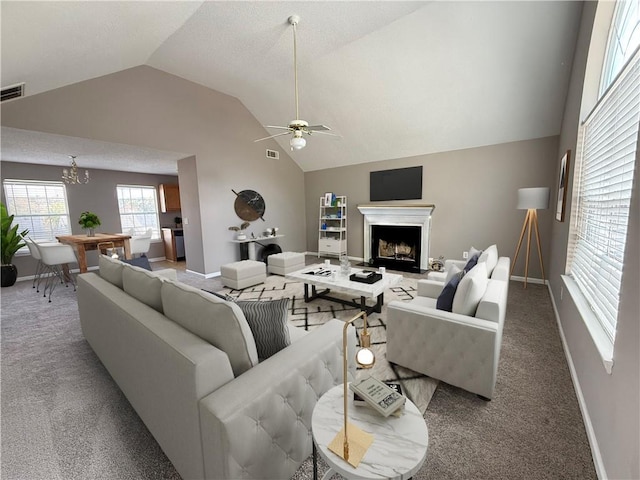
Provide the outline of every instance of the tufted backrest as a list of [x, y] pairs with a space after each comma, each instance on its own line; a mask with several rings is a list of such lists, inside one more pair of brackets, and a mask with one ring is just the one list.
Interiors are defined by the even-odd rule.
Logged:
[[[311, 420], [313, 409], [319, 398], [333, 386], [342, 383], [342, 332], [343, 322], [334, 319], [294, 343], [209, 395], [200, 402], [206, 478], [245, 478], [278, 479], [290, 478], [312, 451]], [[349, 360], [350, 374], [354, 375], [355, 330], [349, 326]]]

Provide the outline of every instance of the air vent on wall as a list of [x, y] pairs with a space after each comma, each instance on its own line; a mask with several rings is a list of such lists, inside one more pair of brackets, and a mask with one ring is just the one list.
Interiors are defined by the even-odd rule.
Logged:
[[7, 87], [2, 88], [1, 91], [0, 102], [2, 102], [13, 99], [23, 97], [24, 94], [25, 82]]
[[266, 157], [269, 158], [275, 159], [279, 159], [279, 152], [274, 150], [266, 149]]

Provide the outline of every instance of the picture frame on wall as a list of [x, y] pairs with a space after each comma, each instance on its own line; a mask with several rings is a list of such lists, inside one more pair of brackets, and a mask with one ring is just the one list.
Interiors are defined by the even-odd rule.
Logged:
[[332, 204], [333, 193], [329, 192], [328, 192], [324, 194], [324, 206], [331, 206]]
[[556, 220], [564, 223], [566, 203], [566, 198], [568, 185], [569, 164], [570, 160], [571, 150], [567, 150], [561, 160], [559, 173], [557, 197]]

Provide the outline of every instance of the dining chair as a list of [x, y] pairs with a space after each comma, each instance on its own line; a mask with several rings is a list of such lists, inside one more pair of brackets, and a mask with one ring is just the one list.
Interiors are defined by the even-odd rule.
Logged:
[[141, 256], [146, 255], [150, 248], [151, 239], [152, 235], [152, 229], [150, 228], [142, 235], [135, 236], [132, 228], [130, 232], [131, 237], [130, 242], [131, 255], [140, 254]]
[[[42, 275], [46, 269], [46, 266], [43, 264], [39, 250], [36, 246], [36, 242], [29, 237], [22, 236], [23, 240], [27, 246], [31, 255], [37, 262], [36, 269], [33, 280], [32, 288], [36, 288], [36, 290], [39, 294], [39, 288]], [[40, 242], [41, 245], [57, 245], [57, 242]]]
[[47, 274], [43, 297], [47, 297], [47, 290], [49, 290], [49, 302], [51, 302], [51, 296], [58, 282], [63, 283], [68, 287], [69, 280], [74, 285], [74, 292], [76, 289], [76, 284], [73, 276], [68, 268], [68, 264], [74, 263], [78, 263], [73, 247], [63, 244], [40, 244], [34, 243], [39, 252]]

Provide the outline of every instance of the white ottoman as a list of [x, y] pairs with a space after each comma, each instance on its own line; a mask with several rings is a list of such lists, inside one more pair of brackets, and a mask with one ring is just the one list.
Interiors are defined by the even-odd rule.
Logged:
[[268, 271], [270, 274], [285, 275], [292, 272], [303, 269], [305, 266], [305, 257], [303, 253], [291, 252], [281, 252], [283, 253], [273, 254], [268, 257]]
[[228, 287], [239, 290], [264, 282], [266, 278], [266, 266], [263, 262], [251, 260], [243, 260], [221, 266], [221, 278], [222, 284]]

